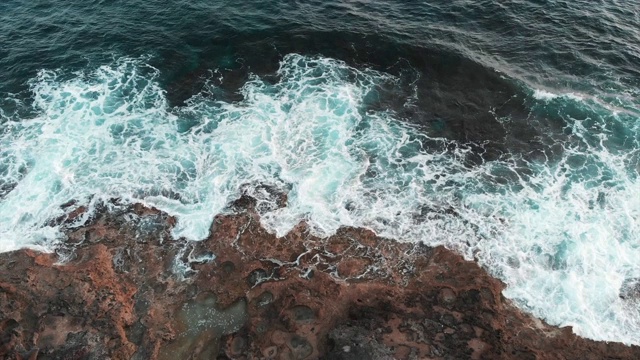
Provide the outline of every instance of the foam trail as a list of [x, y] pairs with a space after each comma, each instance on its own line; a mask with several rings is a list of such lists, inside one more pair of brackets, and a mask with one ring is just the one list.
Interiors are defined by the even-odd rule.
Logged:
[[[291, 54], [284, 57], [274, 84], [253, 76], [242, 88], [244, 99], [234, 104], [215, 100], [205, 91], [178, 108], [170, 108], [157, 81], [158, 71], [144, 64], [144, 59], [122, 59], [111, 65], [69, 77], [62, 72], [42, 71], [31, 83], [34, 98], [32, 119], [14, 119], [4, 114], [0, 130], [0, 251], [27, 247], [51, 250], [62, 237], [63, 230], [54, 220], [81, 205], [90, 210], [70, 226], [81, 226], [106, 200], [117, 197], [125, 203], [140, 202], [163, 210], [179, 219], [172, 236], [196, 240], [207, 237], [213, 216], [222, 213], [245, 185], [268, 184], [288, 193], [288, 206], [278, 209], [264, 196], [260, 210], [264, 227], [282, 236], [303, 219], [317, 236], [329, 236], [341, 226], [369, 227], [381, 235], [403, 241], [416, 241], [446, 246], [480, 262], [509, 286], [504, 294], [526, 309], [554, 324], [572, 325], [577, 333], [590, 338], [640, 344], [640, 317], [636, 299], [640, 274], [640, 245], [639, 118], [631, 103], [618, 113], [592, 99], [530, 91], [531, 113], [559, 115], [565, 123], [564, 133], [550, 139], [564, 147], [556, 160], [535, 161], [516, 155], [477, 165], [468, 165], [468, 150], [444, 139], [432, 138], [396, 118], [392, 111], [372, 111], [367, 101], [378, 94], [378, 86], [393, 87], [397, 79], [381, 72], [353, 68], [337, 60]], [[63, 209], [70, 200], [78, 202]]]

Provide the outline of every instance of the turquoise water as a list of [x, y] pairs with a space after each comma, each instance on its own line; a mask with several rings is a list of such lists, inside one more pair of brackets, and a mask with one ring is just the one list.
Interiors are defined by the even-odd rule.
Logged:
[[[595, 339], [640, 344], [640, 318], [637, 295], [640, 284], [640, 110], [638, 95], [640, 55], [639, 8], [634, 2], [598, 4], [520, 1], [507, 6], [490, 1], [417, 4], [406, 2], [246, 2], [239, 6], [223, 2], [63, 2], [6, 2], [0, 5], [0, 66], [0, 251], [29, 247], [49, 251], [64, 243], [64, 229], [85, 224], [112, 199], [155, 206], [179, 219], [172, 236], [197, 241], [207, 237], [214, 216], [231, 211], [226, 206], [244, 192], [256, 197], [263, 227], [281, 236], [301, 221], [307, 221], [316, 236], [330, 236], [341, 226], [367, 227], [390, 239], [446, 246], [476, 261], [507, 284], [505, 295], [520, 307], [556, 325], [571, 325], [578, 334]], [[287, 206], [279, 209], [273, 196], [259, 185], [268, 185], [288, 194]], [[69, 225], [57, 220], [81, 205], [90, 209]]]

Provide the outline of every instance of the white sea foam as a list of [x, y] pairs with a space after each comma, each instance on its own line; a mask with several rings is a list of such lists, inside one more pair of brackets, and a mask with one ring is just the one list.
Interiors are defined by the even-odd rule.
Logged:
[[537, 99], [540, 100], [550, 100], [558, 97], [560, 96], [556, 94], [542, 89], [535, 89], [533, 96]]
[[[430, 138], [395, 118], [393, 112], [367, 110], [367, 100], [378, 84], [394, 82], [395, 78], [379, 72], [353, 69], [338, 60], [286, 55], [279, 70], [279, 82], [272, 84], [254, 76], [242, 89], [244, 100], [236, 103], [219, 102], [204, 93], [194, 96], [185, 107], [170, 108], [157, 81], [158, 71], [144, 64], [144, 60], [124, 59], [91, 72], [64, 78], [58, 72], [43, 71], [31, 83], [36, 117], [14, 121], [5, 117], [0, 126], [0, 191], [0, 251], [28, 247], [50, 250], [62, 236], [61, 229], [50, 221], [83, 204], [90, 209], [75, 225], [83, 224], [99, 204], [113, 197], [158, 207], [179, 219], [172, 236], [196, 240], [207, 237], [213, 217], [222, 212], [246, 184], [268, 184], [288, 193], [288, 202], [285, 208], [261, 207], [263, 226], [281, 236], [301, 220], [307, 220], [317, 236], [331, 235], [340, 225], [369, 227], [381, 235], [403, 241], [422, 241], [430, 245], [444, 245], [478, 261], [508, 285], [505, 296], [553, 324], [572, 325], [577, 333], [590, 338], [640, 344], [640, 316], [632, 288], [640, 278], [640, 183], [638, 179], [638, 119], [614, 113], [597, 119], [598, 105], [574, 98], [538, 92], [532, 95], [542, 109], [559, 101], [574, 101], [573, 107], [593, 107], [592, 117], [566, 119], [572, 138], [565, 145], [562, 161], [539, 163], [514, 156], [478, 165], [467, 165], [465, 149], [451, 145], [447, 140]], [[609, 143], [628, 143], [627, 149], [609, 149]], [[60, 206], [74, 199], [79, 202], [65, 209]]]

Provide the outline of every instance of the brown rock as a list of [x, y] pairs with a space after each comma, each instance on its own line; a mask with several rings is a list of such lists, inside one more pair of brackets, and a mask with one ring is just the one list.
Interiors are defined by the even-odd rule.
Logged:
[[68, 232], [69, 242], [60, 252], [67, 256], [66, 264], [58, 264], [58, 256], [25, 250], [0, 255], [0, 359], [161, 359], [165, 358], [296, 359], [597, 359], [605, 358], [640, 359], [640, 348], [616, 343], [596, 342], [576, 337], [569, 328], [556, 328], [519, 311], [500, 295], [504, 286], [476, 265], [445, 249], [399, 243], [377, 237], [369, 230], [345, 228], [329, 239], [314, 238], [304, 222], [280, 239], [262, 229], [250, 198], [245, 197], [233, 204], [238, 214], [216, 217], [208, 240], [196, 243], [168, 240], [176, 220], [154, 209], [135, 206], [123, 211], [101, 214], [91, 225]]

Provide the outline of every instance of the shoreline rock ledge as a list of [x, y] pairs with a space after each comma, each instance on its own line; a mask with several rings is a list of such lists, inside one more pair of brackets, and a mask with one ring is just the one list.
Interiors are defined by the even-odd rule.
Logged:
[[173, 241], [168, 237], [175, 220], [160, 211], [139, 206], [100, 214], [87, 226], [68, 230], [68, 241], [57, 255], [25, 250], [0, 254], [0, 359], [429, 359], [640, 359], [640, 347], [587, 340], [574, 335], [570, 328], [555, 328], [516, 309], [500, 294], [504, 286], [477, 265], [442, 247], [432, 248], [382, 239], [363, 229], [345, 228], [326, 240], [312, 237], [303, 222], [283, 238], [278, 238], [261, 228], [253, 199], [244, 196], [234, 203], [235, 214], [216, 217], [208, 239], [200, 242]]

